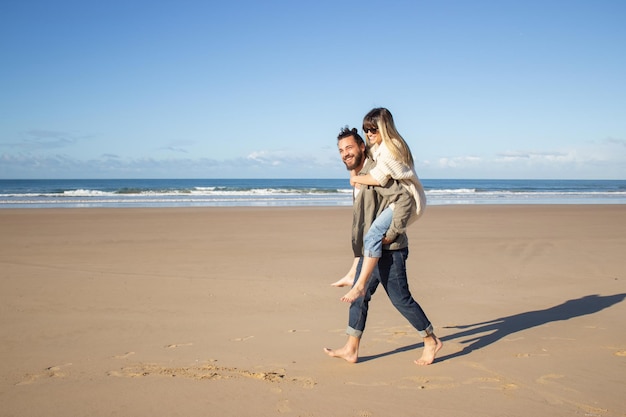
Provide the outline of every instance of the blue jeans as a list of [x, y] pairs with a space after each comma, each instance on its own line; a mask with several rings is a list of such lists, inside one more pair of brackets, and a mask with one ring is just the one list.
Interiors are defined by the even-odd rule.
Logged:
[[364, 256], [372, 258], [380, 258], [382, 254], [382, 240], [391, 225], [393, 217], [393, 208], [388, 207], [379, 214], [371, 225], [363, 240], [363, 252]]
[[[369, 281], [365, 296], [358, 299], [351, 303], [349, 311], [349, 322], [346, 334], [360, 338], [365, 328], [368, 311], [368, 305], [379, 284], [382, 285], [395, 308], [401, 313], [418, 332], [420, 336], [425, 337], [433, 333], [433, 327], [421, 307], [414, 299], [409, 290], [406, 272], [406, 260], [408, 256], [408, 248], [392, 251], [384, 250]], [[358, 278], [361, 268], [362, 258], [356, 271]]]

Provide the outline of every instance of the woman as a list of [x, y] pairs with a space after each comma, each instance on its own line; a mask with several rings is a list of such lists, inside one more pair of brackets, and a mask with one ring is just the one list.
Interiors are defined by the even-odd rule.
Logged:
[[[394, 240], [385, 236], [395, 218], [399, 220], [404, 227], [419, 219], [426, 205], [426, 197], [422, 186], [415, 171], [413, 157], [409, 147], [396, 128], [391, 112], [385, 108], [374, 108], [363, 119], [363, 129], [371, 146], [372, 157], [377, 165], [366, 175], [353, 174], [350, 179], [351, 185], [358, 187], [362, 185], [385, 186], [389, 180], [398, 180], [403, 186], [403, 192], [409, 193], [413, 201], [410, 210], [405, 213], [395, 213], [393, 204], [380, 213], [364, 237], [364, 257], [362, 267], [358, 278], [349, 292], [341, 298], [342, 301], [351, 302], [365, 295], [365, 289], [368, 281], [382, 254], [382, 246]], [[347, 286], [353, 283], [356, 262], [346, 276], [332, 285], [337, 286]]]

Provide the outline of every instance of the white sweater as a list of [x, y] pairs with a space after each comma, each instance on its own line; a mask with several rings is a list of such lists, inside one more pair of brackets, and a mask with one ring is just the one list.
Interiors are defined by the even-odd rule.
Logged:
[[372, 177], [384, 187], [390, 179], [398, 180], [410, 193], [415, 200], [416, 204], [416, 210], [409, 219], [408, 224], [410, 224], [416, 220], [422, 215], [426, 205], [426, 196], [422, 185], [413, 167], [410, 166], [396, 159], [383, 141], [381, 144], [377, 145], [372, 148], [373, 159], [376, 161], [376, 165], [369, 172]]

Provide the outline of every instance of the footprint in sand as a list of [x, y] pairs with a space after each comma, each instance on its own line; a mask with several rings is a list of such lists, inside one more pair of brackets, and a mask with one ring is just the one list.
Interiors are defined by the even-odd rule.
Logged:
[[346, 385], [350, 385], [366, 387], [378, 387], [391, 385], [387, 382], [374, 382], [366, 383], [350, 381], [345, 382]]
[[68, 375], [62, 371], [62, 368], [72, 365], [71, 363], [67, 363], [67, 364], [55, 366], [51, 366], [47, 368], [42, 372], [37, 374], [27, 374], [23, 380], [15, 385], [21, 385], [30, 384], [42, 378], [62, 378]]
[[112, 357], [115, 359], [124, 359], [135, 354], [135, 352], [130, 351], [123, 354], [114, 356]]
[[526, 339], [523, 337], [517, 337], [515, 338], [503, 338], [502, 341], [509, 342], [514, 342]]
[[551, 384], [555, 383], [556, 380], [561, 379], [565, 377], [565, 375], [557, 374], [547, 374], [540, 377], [536, 380], [537, 383], [542, 384]]
[[107, 372], [107, 376], [132, 378], [153, 376], [172, 377], [200, 380], [216, 380], [246, 378], [254, 379], [268, 383], [289, 383], [294, 384], [303, 388], [311, 388], [316, 384], [313, 379], [306, 377], [287, 377], [285, 370], [281, 369], [273, 371], [255, 371], [230, 367], [218, 366], [207, 362], [193, 366], [181, 367], [173, 367], [152, 363], [140, 363], [124, 367], [119, 370]]
[[248, 337], [244, 337], [238, 338], [230, 339], [231, 341], [240, 342], [248, 340], [252, 338], [254, 338], [254, 336], [246, 336]]
[[398, 388], [409, 389], [417, 389], [421, 390], [428, 389], [448, 389], [456, 387], [458, 384], [453, 379], [449, 377], [437, 377], [415, 376], [410, 377], [406, 377], [398, 384]]
[[277, 411], [280, 413], [288, 413], [292, 411], [291, 407], [289, 405], [289, 400], [287, 399], [282, 399], [284, 400], [280, 400], [277, 404]]
[[[519, 385], [510, 381], [504, 376], [492, 370], [481, 364], [473, 362], [468, 362], [466, 365], [487, 375], [471, 378], [463, 382], [463, 384], [477, 384], [482, 389], [512, 390], [518, 389]], [[518, 354], [517, 357], [525, 357], [524, 354]], [[549, 375], [544, 377], [550, 377]]]
[[187, 346], [191, 346], [194, 344], [192, 343], [184, 343], [182, 344], [174, 344], [166, 345], [165, 348], [168, 349], [174, 349], [180, 347]]

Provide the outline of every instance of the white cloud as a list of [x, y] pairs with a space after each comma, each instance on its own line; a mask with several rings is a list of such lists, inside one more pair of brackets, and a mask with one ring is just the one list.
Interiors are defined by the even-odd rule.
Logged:
[[580, 145], [573, 145], [567, 149], [549, 150], [507, 150], [491, 154], [484, 154], [480, 156], [468, 155], [448, 156], [439, 158], [434, 162], [428, 161], [418, 162], [417, 167], [418, 172], [422, 177], [433, 178], [605, 178], [622, 179], [626, 178], [626, 141], [614, 138], [591, 142]]
[[34, 151], [56, 149], [72, 146], [78, 142], [82, 137], [73, 134], [68, 132], [39, 129], [31, 129], [20, 134], [20, 139], [10, 142], [0, 143], [4, 147], [21, 149], [25, 151]]
[[474, 156], [458, 156], [456, 157], [447, 157], [439, 158], [436, 165], [441, 168], [453, 168], [471, 166], [476, 166], [482, 162], [482, 158]]
[[196, 143], [195, 141], [187, 140], [176, 140], [169, 143], [157, 149], [177, 153], [185, 153], [185, 154], [189, 153], [188, 147], [195, 145]]
[[608, 145], [615, 145], [623, 147], [626, 147], [626, 139], [607, 138], [602, 142], [604, 142]]
[[[181, 157], [167, 158], [127, 158], [117, 154], [106, 153], [97, 158], [82, 159], [62, 154], [42, 155], [29, 152], [0, 154], [0, 178], [226, 178], [341, 178], [347, 175], [345, 167], [333, 147], [314, 151], [305, 149], [293, 150], [257, 150], [244, 157], [222, 160], [206, 158]], [[437, 159], [417, 162], [417, 171], [421, 178], [559, 178], [626, 179], [626, 140], [608, 139], [559, 150], [507, 150], [491, 154], [446, 156]]]
[[[290, 167], [304, 165], [310, 165], [314, 159], [310, 156], [306, 156], [305, 154], [293, 151], [283, 150], [274, 151], [264, 150], [251, 152], [245, 159], [254, 164], [258, 164], [262, 166], [272, 166], [276, 167], [281, 166], [285, 166]], [[336, 160], [340, 163], [339, 159]]]
[[189, 153], [186, 149], [178, 147], [172, 146], [166, 146], [159, 149], [178, 153], [185, 153], [185, 154]]
[[272, 153], [267, 151], [255, 151], [251, 153], [245, 158], [256, 163], [267, 165], [273, 165], [275, 166], [280, 164], [282, 159], [285, 157], [276, 152]]
[[83, 160], [60, 154], [44, 156], [24, 153], [20, 154], [0, 154], [0, 178], [317, 178], [334, 178], [346, 176], [345, 167], [334, 152], [332, 160], [284, 151], [276, 152], [258, 151], [250, 154], [246, 157], [222, 160], [203, 158], [125, 158], [115, 154], [104, 154], [97, 158]]

